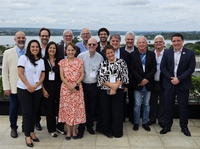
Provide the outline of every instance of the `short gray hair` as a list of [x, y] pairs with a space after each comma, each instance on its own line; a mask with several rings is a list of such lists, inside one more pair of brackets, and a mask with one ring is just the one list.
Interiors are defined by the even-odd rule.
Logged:
[[154, 44], [155, 42], [155, 41], [157, 38], [161, 38], [165, 44], [165, 40], [163, 36], [161, 35], [156, 35], [154, 39]]
[[92, 35], [90, 29], [86, 28], [83, 28], [80, 33], [80, 36], [82, 36], [83, 29], [84, 30], [88, 30], [88, 31], [92, 37]]
[[63, 31], [63, 37], [64, 37], [66, 33], [71, 33], [73, 38], [73, 34], [72, 30], [68, 29], [67, 29]]
[[137, 41], [138, 43], [138, 39], [143, 37], [148, 44], [147, 38], [144, 36], [138, 36]]
[[127, 32], [126, 32], [125, 36], [125, 40], [129, 34], [130, 35], [134, 37], [135, 40], [135, 34], [133, 32], [129, 31]]
[[115, 37], [116, 38], [120, 40], [121, 42], [121, 38], [120, 34], [112, 34], [111, 36], [110, 34], [110, 39], [108, 40], [110, 40]]

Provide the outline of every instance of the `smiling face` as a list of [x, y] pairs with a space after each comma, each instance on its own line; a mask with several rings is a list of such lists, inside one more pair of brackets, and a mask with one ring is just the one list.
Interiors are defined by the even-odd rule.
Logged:
[[66, 50], [66, 54], [69, 59], [71, 59], [75, 57], [76, 51], [71, 45], [68, 45]]
[[126, 45], [128, 48], [133, 48], [134, 44], [134, 36], [132, 35], [127, 35], [125, 39]]
[[40, 40], [43, 45], [45, 45], [49, 42], [50, 36], [48, 31], [46, 30], [42, 30], [40, 33]]
[[56, 45], [55, 44], [51, 44], [49, 47], [48, 52], [49, 56], [55, 56], [56, 52]]
[[118, 49], [120, 45], [120, 39], [113, 36], [110, 40], [110, 45], [112, 45], [113, 46], [115, 50], [119, 50]]
[[95, 38], [90, 38], [88, 41], [87, 45], [88, 47], [89, 52], [94, 53], [95, 53], [96, 49], [98, 45], [97, 46], [97, 42]]
[[143, 53], [144, 52], [147, 50], [147, 41], [145, 37], [141, 36], [140, 38], [139, 36], [137, 42], [138, 50]]
[[160, 51], [164, 49], [164, 44], [165, 44], [162, 38], [159, 37], [155, 39], [154, 44], [155, 49]]
[[105, 31], [101, 31], [99, 34], [99, 38], [101, 42], [107, 42], [108, 36], [107, 32]]
[[21, 49], [23, 49], [25, 46], [26, 38], [24, 32], [23, 32], [20, 31], [16, 33], [15, 36], [14, 40], [16, 45]]
[[73, 36], [71, 32], [66, 32], [63, 37], [65, 44], [71, 43], [73, 39]]
[[35, 56], [36, 57], [37, 57], [37, 53], [38, 55], [40, 49], [38, 43], [36, 42], [32, 42], [30, 46], [30, 50], [31, 54]]
[[89, 39], [90, 37], [91, 39], [91, 35], [89, 30], [87, 29], [83, 29], [81, 33], [81, 37], [83, 40], [84, 41], [88, 41]]
[[181, 37], [177, 36], [175, 36], [171, 39], [174, 50], [179, 51], [182, 49], [184, 41]]
[[115, 60], [115, 53], [113, 49], [106, 49], [106, 50], [105, 54], [107, 55], [105, 55], [107, 59], [111, 62], [114, 62]]

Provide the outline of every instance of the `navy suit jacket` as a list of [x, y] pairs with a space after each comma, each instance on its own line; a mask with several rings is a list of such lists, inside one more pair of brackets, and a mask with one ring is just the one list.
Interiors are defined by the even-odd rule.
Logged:
[[151, 91], [153, 89], [154, 83], [154, 75], [156, 71], [156, 61], [154, 52], [146, 50], [146, 60], [145, 67], [145, 71], [144, 73], [143, 68], [140, 56], [140, 52], [137, 50], [135, 50], [135, 51], [131, 53], [131, 63], [130, 67], [133, 78], [133, 82], [134, 82], [133, 86], [134, 90], [142, 90], [143, 88], [143, 86], [138, 86], [144, 78], [148, 80], [149, 81], [145, 86], [147, 90], [147, 91]]
[[[193, 51], [186, 48], [183, 48], [182, 50], [180, 59], [177, 71], [177, 77], [179, 80], [180, 81], [178, 85], [176, 86], [178, 86], [180, 90], [187, 90], [191, 89], [192, 85], [192, 83], [191, 76], [195, 69], [195, 63], [196, 65], [195, 59], [195, 55]], [[174, 63], [175, 65], [174, 58], [174, 50], [172, 49], [170, 49], [165, 51], [162, 59], [161, 66], [161, 71], [163, 75], [163, 87], [166, 89], [170, 89], [173, 85], [171, 82], [171, 77], [174, 77]]]

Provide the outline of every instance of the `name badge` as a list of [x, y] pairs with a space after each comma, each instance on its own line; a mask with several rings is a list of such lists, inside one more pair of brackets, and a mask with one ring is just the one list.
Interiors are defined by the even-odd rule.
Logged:
[[55, 72], [51, 71], [49, 73], [49, 80], [53, 80], [51, 81], [55, 80]]
[[116, 76], [112, 75], [109, 76], [110, 82], [111, 83], [116, 83]]
[[96, 74], [95, 71], [90, 71], [90, 78], [96, 78]]
[[39, 82], [39, 78], [37, 74], [38, 73], [34, 73], [33, 76], [33, 80], [35, 83]]

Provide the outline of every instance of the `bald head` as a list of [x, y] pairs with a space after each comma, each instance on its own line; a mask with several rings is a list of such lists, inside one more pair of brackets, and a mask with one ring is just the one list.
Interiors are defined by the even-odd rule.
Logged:
[[26, 41], [26, 37], [24, 32], [20, 31], [19, 31], [17, 32], [16, 32], [14, 40], [17, 47], [18, 46], [20, 49], [24, 49]]
[[90, 53], [90, 54], [94, 54], [96, 51], [96, 49], [98, 45], [97, 44], [97, 40], [93, 37], [91, 37], [88, 41], [87, 46]]

